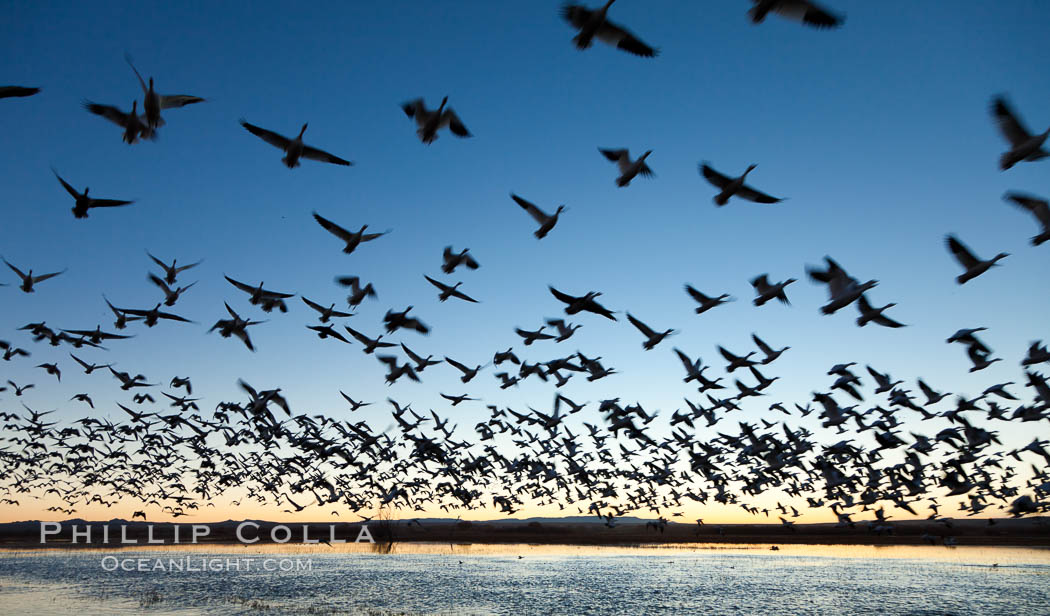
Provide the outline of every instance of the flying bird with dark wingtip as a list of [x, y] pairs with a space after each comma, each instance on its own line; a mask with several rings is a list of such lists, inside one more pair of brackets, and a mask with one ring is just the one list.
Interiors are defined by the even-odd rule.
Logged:
[[326, 230], [345, 242], [345, 246], [342, 251], [346, 254], [351, 254], [362, 243], [374, 240], [391, 232], [390, 230], [383, 232], [366, 234], [365, 231], [369, 225], [363, 225], [357, 232], [352, 232], [313, 212], [314, 219]]
[[590, 47], [594, 38], [632, 54], [643, 57], [655, 57], [659, 51], [643, 42], [633, 34], [619, 25], [607, 20], [606, 16], [609, 9], [615, 0], [608, 0], [602, 7], [595, 9], [576, 4], [567, 4], [562, 7], [562, 17], [579, 32], [572, 40], [579, 51]]
[[451, 286], [424, 275], [425, 279], [440, 290], [439, 297], [439, 301], [444, 302], [450, 298], [455, 297], [471, 303], [478, 303], [476, 300], [456, 289], [463, 283], [459, 282]]
[[455, 135], [462, 138], [472, 137], [471, 134], [451, 107], [445, 107], [449, 97], [445, 96], [438, 108], [433, 110], [427, 110], [424, 99], [420, 98], [402, 104], [402, 109], [408, 117], [414, 119], [417, 125], [417, 134], [423, 143], [428, 145], [437, 139], [439, 129], [447, 127]]
[[753, 302], [755, 306], [761, 306], [772, 299], [779, 299], [783, 304], [791, 305], [787, 297], [785, 291], [785, 287], [797, 280], [790, 278], [785, 281], [774, 284], [768, 282], [768, 274], [762, 274], [750, 281], [755, 290], [757, 295]]
[[79, 192], [62, 178], [54, 168], [52, 168], [53, 173], [64, 188], [75, 200], [75, 205], [71, 210], [76, 218], [88, 218], [88, 209], [103, 207], [116, 207], [134, 203], [128, 200], [102, 199], [93, 198], [88, 196], [89, 187], [85, 187], [83, 193]]
[[24, 273], [18, 268], [6, 261], [6, 259], [2, 259], [7, 266], [21, 278], [21, 283], [19, 287], [24, 293], [33, 293], [35, 284], [57, 276], [65, 272], [66, 270], [35, 276], [33, 274], [33, 270], [29, 268], [28, 273]]
[[1000, 253], [989, 260], [982, 260], [976, 257], [968, 247], [967, 247], [953, 235], [946, 236], [946, 243], [949, 249], [957, 261], [967, 270], [956, 278], [957, 282], [961, 285], [984, 273], [997, 264], [998, 261], [1008, 256], [1008, 253]]
[[304, 144], [303, 137], [308, 124], [304, 123], [296, 139], [290, 139], [277, 133], [249, 123], [243, 119], [239, 122], [246, 130], [268, 143], [282, 150], [285, 154], [281, 161], [290, 169], [297, 167], [301, 158], [345, 166], [349, 166], [353, 163], [324, 151]]
[[696, 314], [701, 314], [717, 306], [729, 302], [736, 300], [727, 294], [722, 294], [716, 297], [709, 296], [699, 291], [687, 283], [684, 288], [691, 298], [701, 305], [695, 309]]
[[602, 294], [599, 292], [589, 292], [584, 296], [575, 297], [560, 291], [549, 285], [549, 290], [556, 299], [566, 304], [565, 310], [566, 314], [572, 315], [582, 311], [592, 312], [614, 321], [617, 320], [611, 311], [594, 300]]
[[747, 12], [753, 24], [762, 23], [768, 13], [774, 12], [786, 18], [792, 19], [809, 26], [820, 29], [840, 27], [844, 22], [844, 18], [834, 14], [810, 0], [751, 0], [756, 5]]
[[177, 108], [196, 103], [205, 102], [205, 99], [197, 96], [178, 94], [180, 95], [166, 95], [158, 94], [154, 89], [154, 79], [150, 76], [148, 86], [133, 64], [131, 56], [125, 53], [125, 59], [134, 72], [139, 82], [144, 95], [144, 106], [143, 110], [149, 127], [154, 130], [165, 123], [160, 114], [161, 110], [166, 109]]
[[469, 248], [465, 248], [458, 252], [454, 252], [451, 246], [445, 246], [442, 256], [443, 260], [442, 271], [446, 274], [451, 274], [461, 265], [465, 266], [469, 269], [476, 270], [481, 266], [479, 264], [469, 252]]
[[85, 109], [92, 113], [110, 121], [124, 129], [123, 140], [130, 145], [138, 142], [140, 138], [151, 139], [156, 139], [157, 135], [156, 131], [150, 128], [141, 116], [137, 112], [137, 101], [133, 101], [132, 110], [126, 113], [114, 106], [100, 104], [85, 100], [82, 104]]
[[781, 198], [777, 198], [756, 190], [745, 184], [747, 175], [758, 166], [752, 163], [741, 176], [732, 178], [715, 170], [706, 163], [700, 163], [699, 169], [702, 176], [710, 183], [721, 191], [712, 199], [717, 206], [725, 206], [731, 197], [736, 196], [754, 202], [764, 204], [774, 204], [784, 200]]
[[165, 274], [164, 281], [169, 285], [175, 284], [177, 279], [177, 275], [182, 272], [195, 267], [204, 261], [202, 260], [187, 265], [177, 266], [177, 260], [173, 259], [170, 266], [147, 251], [147, 255], [160, 267], [164, 270]]
[[1017, 163], [1024, 161], [1036, 161], [1050, 156], [1050, 152], [1045, 151], [1042, 147], [1050, 134], [1050, 128], [1040, 134], [1033, 134], [1022, 124], [1017, 115], [1003, 96], [998, 96], [993, 99], [992, 112], [1005, 139], [1009, 142], [1011, 149], [1000, 156], [1000, 169], [1006, 171]]
[[1031, 244], [1037, 246], [1049, 240], [1050, 240], [1050, 204], [1047, 200], [1030, 195], [1014, 192], [1007, 192], [1003, 198], [1030, 213], [1041, 226], [1041, 232], [1037, 235], [1031, 238]]
[[625, 187], [638, 175], [645, 177], [652, 177], [654, 174], [645, 161], [652, 152], [652, 149], [645, 152], [635, 160], [631, 160], [628, 149], [607, 149], [599, 148], [599, 152], [608, 160], [617, 164], [620, 174], [616, 180], [617, 187]]
[[511, 193], [512, 199], [534, 219], [540, 226], [534, 233], [537, 239], [541, 239], [547, 235], [554, 227], [557, 223], [560, 214], [567, 209], [564, 205], [559, 205], [553, 215], [548, 215], [534, 204]]

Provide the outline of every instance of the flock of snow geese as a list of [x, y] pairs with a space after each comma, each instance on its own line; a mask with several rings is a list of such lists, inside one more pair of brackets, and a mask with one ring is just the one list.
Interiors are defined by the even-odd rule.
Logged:
[[[133, 337], [93, 328], [56, 330], [41, 321], [16, 328], [41, 350], [0, 340], [3, 361], [26, 361], [34, 353], [53, 353], [39, 373], [61, 383], [65, 354], [86, 374], [110, 374], [131, 399], [117, 405], [127, 419], [116, 423], [90, 414], [65, 426], [30, 406], [33, 384], [6, 381], [0, 437], [0, 494], [7, 505], [43, 498], [54, 512], [71, 516], [80, 506], [138, 503], [152, 515], [177, 518], [209, 505], [226, 490], [245, 489], [248, 499], [292, 513], [316, 506], [359, 512], [386, 506], [409, 511], [495, 509], [509, 514], [529, 505], [555, 505], [597, 515], [614, 527], [617, 517], [637, 510], [676, 515], [688, 504], [736, 505], [755, 515], [776, 513], [787, 528], [800, 513], [794, 504], [760, 508], [748, 501], [767, 492], [833, 512], [840, 524], [852, 525], [858, 512], [873, 511], [869, 529], [891, 533], [889, 507], [951, 525], [939, 499], [956, 496], [965, 515], [1004, 510], [1015, 516], [1050, 511], [1050, 442], [1036, 437], [1027, 446], [1005, 450], [990, 422], [1032, 422], [1038, 433], [1050, 418], [1050, 384], [1035, 368], [1050, 361], [1050, 350], [1037, 340], [1020, 361], [1030, 398], [1022, 402], [1012, 382], [994, 384], [973, 399], [958, 393], [953, 404], [941, 404], [952, 395], [917, 379], [919, 395], [871, 365], [862, 371], [849, 362], [828, 369], [829, 382], [807, 404], [772, 402], [757, 425], [742, 420], [705, 438], [698, 431], [716, 426], [780, 378], [766, 374], [790, 347], [776, 348], [754, 334], [755, 349], [742, 354], [717, 346], [727, 375], [741, 369], [755, 383], [704, 374], [713, 367], [675, 347], [687, 384], [695, 385], [700, 395], [669, 416], [670, 436], [656, 437], [649, 428], [659, 414], [617, 397], [579, 405], [558, 389], [575, 376], [593, 383], [616, 373], [615, 369], [581, 351], [532, 362], [511, 348], [494, 352], [490, 365], [472, 364], [415, 352], [403, 341], [383, 340], [404, 330], [426, 335], [431, 329], [410, 307], [385, 312], [382, 334], [374, 337], [339, 322], [376, 293], [372, 284], [348, 275], [335, 281], [349, 290], [345, 307], [300, 297], [319, 322], [307, 326], [317, 337], [360, 347], [383, 365], [387, 383], [422, 380], [424, 371], [444, 364], [465, 386], [493, 366], [493, 377], [504, 390], [531, 378], [554, 385], [552, 410], [489, 407], [469, 440], [434, 409], [423, 412], [388, 397], [395, 428], [378, 433], [365, 421], [297, 413], [278, 387], [261, 389], [239, 380], [242, 399], [219, 402], [210, 413], [197, 404], [190, 377], [175, 376], [165, 384], [78, 357]], [[86, 110], [119, 126], [128, 145], [155, 138], [164, 124], [161, 112], [205, 102], [200, 96], [158, 94], [127, 58], [143, 92], [141, 116], [135, 99], [129, 111], [85, 100]], [[821, 266], [806, 268], [809, 279], [828, 288], [825, 316], [854, 304], [859, 326], [904, 327], [866, 297], [878, 281], [860, 281], [828, 256]], [[167, 261], [148, 255], [163, 272], [148, 278], [164, 295], [153, 308], [110, 307], [114, 329], [193, 321], [170, 311], [194, 283], [183, 285], [179, 277], [202, 262]], [[598, 41], [647, 59], [659, 51], [608, 17], [614, 0], [600, 7], [566, 4], [561, 15], [577, 32], [572, 41], [582, 51]], [[1010, 148], [1000, 158], [1001, 170], [1045, 158], [1049, 130], [1032, 134], [1001, 95], [994, 99], [991, 112]], [[401, 105], [423, 144], [432, 144], [444, 128], [461, 139], [472, 135], [445, 98], [432, 110], [421, 97]], [[815, 28], [837, 28], [845, 18], [808, 0], [753, 0], [748, 16], [756, 25], [773, 13]], [[290, 170], [306, 160], [349, 166], [352, 162], [304, 142], [305, 123], [294, 138], [241, 120], [244, 130], [282, 151], [282, 161]], [[703, 162], [699, 174], [716, 189], [714, 204], [725, 207], [733, 197], [765, 205], [783, 201], [748, 184], [754, 164], [733, 178]], [[525, 348], [551, 348], [570, 339], [582, 325], [550, 317], [538, 330], [514, 329]], [[599, 316], [620, 323], [595, 290], [577, 295], [549, 287], [567, 317]], [[955, 235], [946, 237], [948, 250], [963, 270], [956, 280], [961, 285], [988, 272], [1008, 254], [981, 259]], [[261, 311], [286, 313], [295, 295], [225, 276], [227, 281]], [[224, 302], [225, 312], [210, 329], [255, 351], [248, 329], [263, 324]], [[600, 154], [618, 166], [617, 187], [652, 175], [645, 152], [633, 159], [628, 149], [599, 148]], [[964, 346], [975, 373], [1000, 360], [979, 336], [984, 327], [957, 330], [946, 342]], [[350, 254], [388, 233], [346, 228], [314, 211], [313, 219]], [[73, 216], [85, 219], [93, 209], [129, 206], [133, 201], [90, 196], [51, 171], [74, 202]], [[1030, 213], [1041, 228], [1032, 245], [1050, 240], [1050, 213], [1046, 199], [1010, 192], [1004, 199]], [[543, 207], [512, 193], [510, 198], [535, 221], [538, 240], [553, 232], [566, 206]], [[788, 305], [787, 289], [796, 279], [773, 281], [765, 273], [752, 279], [756, 307], [775, 299]], [[653, 327], [627, 312], [626, 319], [641, 335], [645, 352], [660, 346], [676, 330]], [[443, 251], [442, 273], [481, 267], [471, 251], [450, 246]], [[27, 294], [66, 270], [42, 274], [3, 259]], [[698, 316], [733, 300], [728, 294], [710, 295], [686, 284]], [[425, 275], [442, 301], [478, 302], [453, 284]], [[820, 427], [847, 437], [830, 444], [819, 443], [801, 421], [817, 410]], [[37, 87], [0, 86], [0, 98], [35, 96]], [[467, 394], [440, 394], [453, 407], [482, 401]], [[371, 404], [340, 391], [351, 413]], [[927, 420], [947, 422], [936, 434], [918, 432]], [[577, 414], [588, 419], [578, 434], [565, 419]], [[857, 445], [854, 437], [869, 431], [878, 447]], [[77, 393], [70, 400], [96, 409], [89, 393]]]

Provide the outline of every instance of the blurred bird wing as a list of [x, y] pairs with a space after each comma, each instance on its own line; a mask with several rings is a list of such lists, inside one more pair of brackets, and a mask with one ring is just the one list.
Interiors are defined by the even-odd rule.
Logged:
[[1031, 135], [1021, 122], [1017, 117], [1014, 111], [1002, 96], [994, 98], [993, 107], [993, 113], [1003, 134], [1013, 147], [1018, 147], [1031, 139]]
[[351, 166], [353, 163], [312, 146], [304, 146], [301, 157], [313, 160], [346, 166]]
[[327, 219], [314, 212], [313, 217], [323, 228], [344, 241], [350, 241], [355, 235], [346, 229]]
[[721, 189], [730, 183], [732, 179], [715, 170], [706, 163], [699, 165], [701, 175], [713, 185]]
[[965, 268], [969, 269], [977, 265], [979, 261], [966, 246], [961, 243], [958, 239], [953, 236], [947, 236], [947, 244], [950, 250], [955, 257]]
[[528, 212], [536, 222], [542, 225], [547, 223], [550, 217], [541, 210], [534, 204], [513, 194], [510, 196], [517, 204]]
[[249, 123], [242, 119], [240, 123], [246, 130], [270, 144], [283, 150], [286, 150], [292, 141], [286, 137], [277, 133]]

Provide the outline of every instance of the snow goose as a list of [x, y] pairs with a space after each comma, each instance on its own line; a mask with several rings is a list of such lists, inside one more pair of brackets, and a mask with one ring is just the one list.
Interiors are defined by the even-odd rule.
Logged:
[[755, 5], [748, 13], [753, 24], [761, 23], [769, 12], [775, 12], [785, 17], [819, 29], [824, 28], [836, 28], [844, 23], [844, 18], [835, 15], [815, 3], [808, 0], [751, 0]]
[[6, 261], [6, 259], [2, 259], [5, 264], [14, 272], [19, 276], [22, 281], [19, 288], [26, 293], [33, 293], [35, 284], [57, 276], [65, 272], [65, 269], [61, 271], [42, 275], [34, 276], [32, 268], [28, 270], [28, 273], [24, 273], [18, 268]]
[[99, 199], [88, 197], [89, 187], [86, 187], [82, 193], [77, 191], [60, 176], [54, 168], [51, 169], [60, 183], [65, 189], [75, 200], [75, 204], [72, 211], [76, 218], [88, 218], [88, 209], [100, 207], [114, 207], [126, 205], [133, 203], [134, 201], [109, 199]]
[[955, 236], [949, 235], [946, 239], [947, 246], [955, 258], [966, 270], [963, 274], [959, 275], [956, 279], [960, 285], [984, 273], [992, 267], [996, 265], [999, 260], [1009, 256], [1008, 253], [1000, 253], [989, 260], [982, 260], [978, 258], [960, 241]]
[[440, 290], [439, 297], [439, 301], [444, 302], [450, 298], [453, 297], [472, 303], [478, 303], [478, 301], [457, 290], [462, 283], [460, 282], [451, 286], [424, 275], [425, 279]]
[[535, 220], [540, 226], [534, 233], [537, 239], [541, 239], [547, 235], [554, 227], [557, 223], [560, 214], [567, 209], [564, 205], [559, 205], [554, 214], [548, 215], [534, 204], [511, 193], [511, 198]]
[[872, 322], [885, 327], [894, 328], [904, 327], [905, 325], [890, 318], [883, 315], [884, 311], [896, 305], [895, 303], [889, 303], [879, 308], [873, 307], [867, 299], [865, 295], [861, 295], [857, 301], [857, 305], [860, 315], [857, 319], [857, 325], [863, 327], [868, 323]]
[[137, 101], [133, 101], [131, 112], [126, 113], [113, 106], [99, 104], [85, 100], [82, 104], [85, 109], [94, 114], [102, 117], [124, 128], [123, 140], [130, 145], [138, 142], [140, 137], [150, 139], [156, 139], [156, 131], [150, 128], [137, 113]]
[[716, 297], [707, 296], [687, 283], [684, 287], [686, 291], [700, 306], [695, 309], [696, 314], [701, 314], [721, 304], [736, 300], [727, 294], [722, 294]]
[[447, 127], [455, 135], [462, 138], [472, 137], [471, 134], [453, 110], [445, 107], [448, 100], [446, 95], [436, 110], [427, 110], [423, 99], [421, 98], [402, 104], [402, 108], [405, 114], [416, 121], [417, 127], [417, 134], [423, 143], [428, 145], [436, 140], [439, 129]]
[[669, 329], [663, 332], [657, 332], [627, 312], [627, 318], [630, 323], [641, 332], [646, 339], [642, 346], [646, 350], [651, 350], [667, 337], [675, 333], [673, 329]]
[[182, 107], [187, 105], [206, 101], [202, 98], [190, 95], [160, 95], [154, 89], [154, 79], [150, 76], [148, 86], [133, 64], [131, 56], [125, 53], [125, 59], [136, 75], [144, 94], [144, 112], [147, 124], [152, 130], [165, 124], [160, 115], [161, 110], [165, 109]]
[[562, 9], [562, 16], [571, 25], [580, 31], [573, 40], [577, 49], [582, 50], [589, 48], [594, 37], [631, 54], [643, 57], [653, 57], [658, 54], [657, 50], [641, 41], [634, 35], [622, 27], [607, 20], [606, 15], [608, 10], [615, 0], [608, 0], [603, 7], [593, 10], [581, 5], [573, 4], [565, 4]]
[[632, 179], [638, 175], [645, 177], [651, 177], [654, 175], [652, 171], [645, 162], [646, 158], [652, 153], [652, 150], [648, 150], [640, 156], [636, 160], [632, 161], [628, 149], [607, 149], [599, 148], [599, 152], [606, 157], [609, 161], [617, 163], [621, 175], [616, 180], [617, 186], [622, 187], [628, 186]]
[[314, 219], [326, 230], [345, 242], [344, 253], [351, 254], [361, 243], [371, 241], [389, 233], [390, 230], [380, 233], [365, 234], [368, 225], [364, 225], [356, 232], [351, 232], [314, 212], [313, 213]]
[[1037, 246], [1050, 239], [1050, 205], [1047, 200], [1024, 194], [1013, 192], [1007, 192], [1003, 198], [1008, 201], [1011, 202], [1027, 211], [1033, 215], [1042, 227], [1041, 233], [1031, 238], [1031, 244]]
[[1050, 133], [1050, 127], [1042, 133], [1033, 135], [1027, 130], [1003, 96], [998, 96], [993, 99], [992, 112], [1003, 135], [1010, 144], [1011, 149], [1000, 156], [1000, 170], [1007, 170], [1019, 162], [1040, 160], [1050, 155], [1042, 146]]
[[790, 305], [790, 302], [786, 296], [785, 291], [785, 287], [797, 280], [791, 278], [775, 284], [771, 284], [768, 280], [768, 274], [763, 274], [750, 281], [756, 291], [757, 295], [753, 302], [755, 306], [761, 306], [770, 300], [775, 298], [780, 300], [784, 304]]
[[285, 152], [285, 157], [281, 160], [290, 169], [299, 166], [299, 158], [305, 158], [350, 167], [353, 163], [316, 148], [303, 144], [303, 135], [309, 124], [304, 123], [298, 135], [294, 140], [269, 130], [253, 125], [242, 119], [240, 123], [244, 128], [254, 135]]
[[469, 252], [469, 248], [465, 248], [461, 251], [457, 252], [453, 252], [452, 246], [446, 246], [443, 252], [443, 260], [442, 271], [446, 274], [452, 274], [458, 266], [463, 265], [472, 270], [478, 269], [480, 265]]
[[712, 199], [717, 206], [724, 206], [732, 196], [735, 196], [758, 203], [767, 204], [777, 203], [783, 200], [758, 191], [744, 184], [747, 175], [758, 166], [752, 163], [743, 174], [735, 178], [731, 178], [715, 170], [706, 163], [701, 163], [699, 167], [701, 175], [710, 183], [722, 191]]

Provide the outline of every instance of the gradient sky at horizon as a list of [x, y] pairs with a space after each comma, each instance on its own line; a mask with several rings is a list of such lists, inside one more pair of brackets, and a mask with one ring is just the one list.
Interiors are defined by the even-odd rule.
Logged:
[[[418, 352], [480, 365], [510, 346], [533, 362], [584, 351], [620, 372], [593, 384], [574, 377], [562, 392], [578, 402], [617, 397], [662, 412], [653, 434], [668, 435], [667, 419], [696, 389], [685, 385], [672, 346], [701, 357], [722, 376], [716, 344], [738, 352], [752, 351], [751, 332], [790, 350], [764, 373], [781, 377], [766, 396], [702, 435], [735, 430], [736, 422], [783, 419], [765, 410], [772, 401], [803, 402], [833, 382], [825, 373], [832, 364], [856, 360], [909, 382], [921, 376], [938, 389], [975, 396], [995, 382], [1024, 382], [1018, 363], [1032, 339], [1047, 339], [1047, 246], [1031, 247], [1034, 220], [1001, 200], [1007, 189], [1048, 195], [1048, 163], [1023, 163], [1004, 173], [996, 165], [1005, 143], [988, 113], [991, 96], [1005, 93], [1033, 132], [1050, 125], [1043, 42], [1050, 6], [1033, 0], [1003, 4], [828, 1], [847, 21], [836, 31], [816, 31], [773, 15], [756, 27], [745, 17], [750, 2], [621, 2], [609, 14], [661, 52], [654, 60], [634, 57], [601, 44], [579, 53], [555, 3], [312, 3], [289, 12], [285, 4], [140, 3], [100, 5], [12, 2], [0, 27], [0, 82], [44, 88], [37, 97], [0, 100], [0, 179], [5, 187], [0, 255], [25, 270], [67, 272], [23, 295], [10, 271], [0, 272], [0, 338], [31, 350], [33, 357], [0, 365], [0, 378], [38, 384], [22, 398], [0, 393], [0, 408], [21, 412], [19, 401], [67, 422], [86, 415], [124, 419], [113, 402], [130, 399], [107, 373], [87, 376], [74, 367], [67, 348], [35, 344], [16, 327], [42, 320], [54, 327], [114, 330], [102, 293], [119, 307], [150, 308], [164, 297], [145, 278], [155, 268], [145, 253], [202, 264], [179, 279], [198, 282], [172, 310], [197, 322], [129, 328], [136, 338], [77, 355], [166, 383], [174, 376], [189, 376], [209, 411], [218, 400], [239, 400], [238, 377], [260, 388], [281, 387], [296, 412], [366, 420], [377, 432], [393, 425], [386, 396], [453, 418], [459, 439], [474, 440], [473, 424], [489, 417], [484, 404], [548, 410], [554, 388], [534, 380], [501, 392], [489, 369], [466, 386], [449, 365], [428, 368], [421, 383], [383, 384], [384, 369], [358, 346], [320, 340], [305, 328], [316, 316], [295, 297], [287, 314], [264, 315], [222, 279], [224, 275], [341, 306], [345, 294], [332, 277], [352, 273], [374, 283], [379, 294], [346, 323], [375, 336], [385, 310], [408, 307], [435, 331], [392, 336]], [[117, 127], [80, 109], [82, 99], [128, 108], [141, 94], [124, 52], [160, 92], [202, 95], [207, 103], [168, 111], [158, 141], [126, 146]], [[829, 317], [818, 314], [827, 292], [805, 279], [804, 267], [830, 254], [856, 278], [880, 280], [870, 297], [909, 328], [855, 327], [853, 306]], [[546, 286], [577, 294], [597, 289], [620, 323], [585, 314], [571, 320], [584, 326], [568, 343], [522, 346], [513, 328], [535, 329], [563, 311]], [[281, 152], [238, 127], [239, 118], [290, 136], [308, 121], [305, 141], [356, 163], [349, 169], [307, 161], [292, 171], [280, 164]], [[445, 131], [431, 146], [422, 145], [398, 104], [422, 96], [433, 107], [445, 95], [475, 137], [461, 141]], [[711, 204], [715, 190], [696, 173], [701, 160], [733, 176], [757, 162], [749, 183], [788, 201], [768, 207], [735, 200], [722, 209]], [[961, 271], [943, 244], [954, 232], [982, 258], [1008, 251], [1002, 266], [961, 287], [953, 280]], [[616, 168], [597, 152], [598, 146], [649, 150], [655, 177], [616, 188]], [[943, 343], [955, 329], [978, 326], [1001, 362], [971, 377], [964, 348]], [[136, 199], [136, 204], [74, 220], [71, 200], [51, 174], [52, 165], [68, 182], [97, 196]], [[259, 352], [205, 331], [224, 313], [224, 299], [244, 316], [269, 320], [250, 331]], [[347, 227], [393, 231], [349, 255], [309, 215], [314, 211]], [[800, 279], [787, 289], [793, 305], [751, 306], [750, 278], [767, 271], [773, 280]], [[569, 207], [547, 239], [535, 240], [533, 221], [508, 198], [512, 191], [548, 210], [564, 202]], [[655, 328], [680, 332], [649, 353], [623, 315], [627, 310]], [[468, 246], [483, 267], [440, 276], [441, 250]], [[738, 299], [697, 318], [683, 283]], [[455, 282], [482, 303], [439, 302], [423, 274]], [[301, 519], [270, 510], [217, 509], [213, 518]], [[995, 423], [1004, 441], [1022, 447], [1038, 426]], [[47, 504], [0, 508], [0, 521], [44, 517]], [[814, 416], [787, 421], [810, 428], [824, 444], [848, 437], [820, 427]], [[696, 508], [686, 515], [734, 521], [739, 508]], [[338, 391], [376, 403], [350, 416]], [[438, 392], [484, 398], [451, 409]], [[64, 373], [60, 384], [34, 365], [56, 360]], [[569, 425], [601, 422], [593, 404]], [[97, 410], [67, 400], [81, 390], [92, 394]], [[904, 430], [936, 432], [909, 419]], [[128, 512], [97, 511], [99, 517], [130, 517]]]

